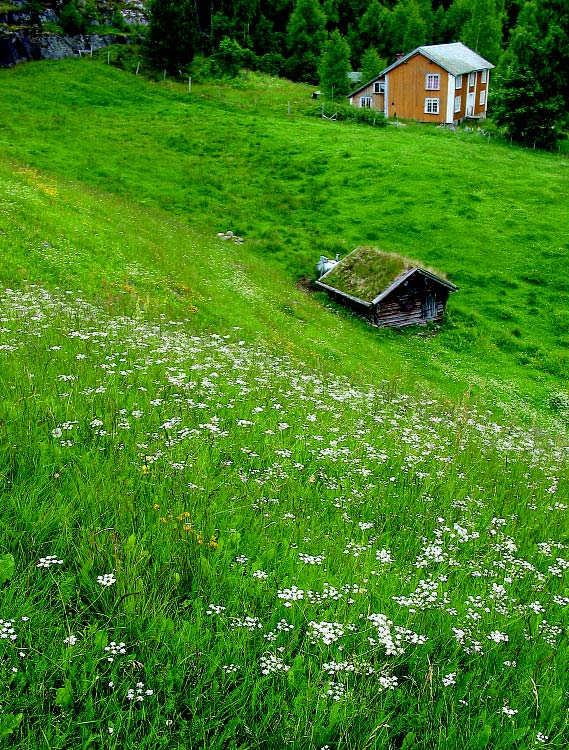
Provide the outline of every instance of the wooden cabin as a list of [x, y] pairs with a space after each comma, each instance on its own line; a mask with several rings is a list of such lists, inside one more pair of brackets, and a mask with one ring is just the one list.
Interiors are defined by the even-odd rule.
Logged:
[[420, 266], [415, 262], [394, 253], [387, 253], [373, 247], [358, 247], [316, 281], [316, 286], [326, 291], [333, 299], [367, 320], [372, 325], [379, 327], [391, 326], [400, 327], [441, 321], [450, 292], [457, 291], [457, 287], [446, 279]]
[[486, 118], [490, 72], [495, 66], [461, 43], [422, 46], [401, 57], [372, 80], [361, 85], [348, 96], [350, 104], [359, 107], [370, 108], [383, 112], [386, 118], [406, 119], [450, 125], [457, 124], [466, 119], [481, 120]]

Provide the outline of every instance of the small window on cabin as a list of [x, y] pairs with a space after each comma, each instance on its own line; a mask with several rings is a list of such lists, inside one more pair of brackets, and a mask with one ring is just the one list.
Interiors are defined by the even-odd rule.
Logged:
[[440, 90], [440, 74], [428, 73], [426, 76], [426, 90]]
[[364, 97], [360, 97], [360, 108], [371, 108], [372, 106], [372, 98], [368, 96], [362, 96]]
[[462, 98], [459, 94], [459, 96], [455, 96], [454, 103], [454, 113], [459, 113], [461, 109], [462, 103]]
[[486, 101], [486, 92], [487, 91], [484, 90], [480, 91], [479, 100], [479, 102], [480, 106], [484, 106]]
[[439, 114], [439, 105], [440, 101], [439, 98], [426, 98], [425, 100], [424, 113], [429, 114]]
[[463, 80], [463, 76], [461, 75], [457, 76], [456, 77], [456, 89], [460, 89], [462, 88]]
[[487, 82], [487, 75], [488, 71], [487, 70], [483, 70], [481, 73], [481, 83], [486, 84]]
[[469, 73], [468, 82], [469, 87], [473, 87], [475, 84], [476, 77], [476, 73], [472, 72], [473, 73]]
[[385, 92], [385, 85], [384, 81], [375, 81], [373, 85], [373, 93], [376, 94], [384, 94]]

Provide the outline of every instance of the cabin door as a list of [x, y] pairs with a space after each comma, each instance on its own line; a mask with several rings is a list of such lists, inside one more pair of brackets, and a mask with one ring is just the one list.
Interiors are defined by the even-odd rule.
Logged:
[[467, 94], [467, 98], [466, 115], [471, 117], [474, 113], [475, 99], [475, 94], [476, 93], [472, 92]]
[[427, 294], [423, 301], [422, 308], [423, 317], [426, 321], [433, 320], [436, 316], [436, 300], [433, 294]]

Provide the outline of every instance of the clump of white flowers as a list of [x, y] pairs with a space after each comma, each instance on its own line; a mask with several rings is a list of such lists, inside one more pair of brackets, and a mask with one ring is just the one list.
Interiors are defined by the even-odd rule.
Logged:
[[114, 574], [110, 573], [106, 574], [97, 576], [97, 583], [104, 587], [109, 587], [113, 585], [116, 581]]

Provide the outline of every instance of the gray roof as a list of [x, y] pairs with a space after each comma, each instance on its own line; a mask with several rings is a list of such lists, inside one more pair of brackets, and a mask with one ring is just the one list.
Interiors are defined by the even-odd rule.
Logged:
[[400, 59], [384, 70], [380, 75], [383, 75], [398, 65], [404, 62], [416, 53], [422, 54], [429, 59], [440, 66], [448, 72], [456, 76], [479, 70], [495, 68], [494, 65], [460, 42], [455, 43], [423, 46], [417, 48]]
[[360, 86], [347, 96], [351, 96], [388, 73], [393, 69], [403, 63], [416, 54], [421, 54], [437, 64], [452, 75], [457, 76], [476, 71], [495, 68], [494, 65], [463, 44], [459, 42], [455, 43], [422, 46], [417, 48], [405, 55], [383, 70], [373, 79]]

